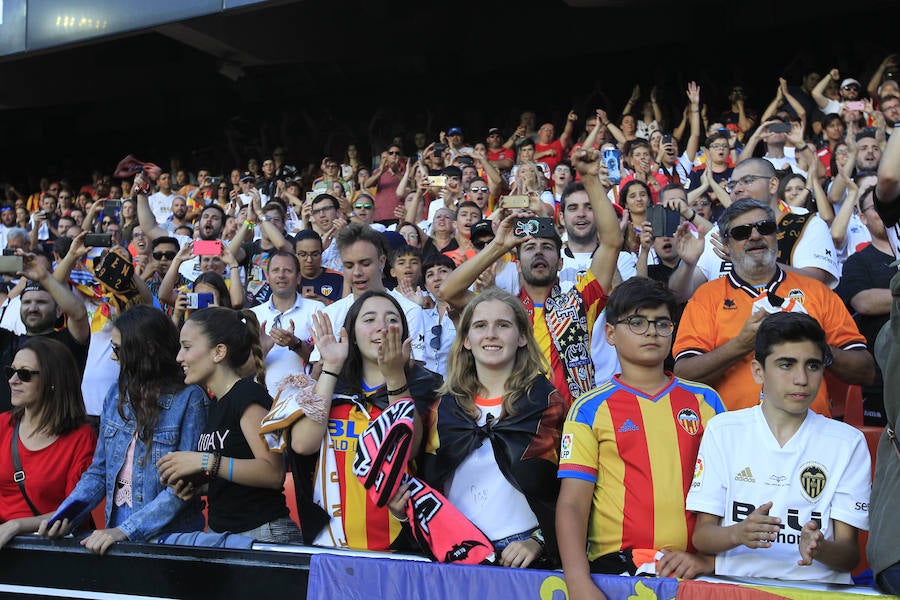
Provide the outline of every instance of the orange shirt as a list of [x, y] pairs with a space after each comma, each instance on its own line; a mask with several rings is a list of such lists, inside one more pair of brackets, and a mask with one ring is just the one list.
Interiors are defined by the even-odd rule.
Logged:
[[[703, 284], [688, 302], [679, 325], [678, 335], [673, 348], [676, 362], [684, 357], [703, 354], [721, 346], [737, 336], [747, 319], [751, 316], [753, 303], [760, 296], [760, 290], [742, 280], [733, 272], [726, 276]], [[841, 349], [866, 349], [866, 343], [840, 298], [826, 286], [818, 281], [805, 276], [783, 271], [779, 267], [773, 279], [761, 292], [772, 292], [785, 299], [796, 299], [812, 317], [818, 320], [825, 331], [828, 344]], [[761, 386], [753, 380], [750, 369], [753, 353], [751, 352], [730, 367], [714, 385], [729, 411], [755, 406], [760, 402]], [[815, 412], [830, 416], [827, 387], [824, 380], [811, 407]]]

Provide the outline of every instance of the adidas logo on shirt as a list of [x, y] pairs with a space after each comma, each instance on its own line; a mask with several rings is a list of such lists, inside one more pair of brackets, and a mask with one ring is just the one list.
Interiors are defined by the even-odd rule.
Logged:
[[626, 421], [618, 428], [617, 432], [621, 433], [639, 431], [640, 427], [635, 424], [631, 419], [626, 419]]
[[755, 480], [749, 467], [746, 467], [736, 475], [734, 479], [737, 481], [751, 483], [755, 483]]

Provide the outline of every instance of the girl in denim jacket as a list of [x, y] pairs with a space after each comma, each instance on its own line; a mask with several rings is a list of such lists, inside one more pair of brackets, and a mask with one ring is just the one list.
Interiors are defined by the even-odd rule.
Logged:
[[[93, 553], [103, 554], [115, 543], [123, 540], [142, 541], [157, 537], [163, 533], [202, 530], [204, 523], [199, 497], [186, 501], [177, 497], [176, 491], [162, 483], [155, 463], [169, 452], [193, 448], [206, 423], [208, 397], [198, 386], [185, 386], [183, 372], [176, 360], [179, 345], [176, 327], [160, 310], [147, 305], [138, 305], [121, 314], [115, 322], [112, 334], [112, 359], [119, 363], [120, 372], [117, 384], [111, 387], [104, 401], [101, 418], [99, 439], [92, 463], [68, 498], [61, 505], [58, 514], [75, 502], [83, 502], [85, 507], [72, 519], [72, 523], [80, 522], [104, 497], [106, 528], [95, 531], [80, 543]], [[64, 519], [49, 527], [43, 522], [38, 533], [52, 538], [64, 535], [70, 528], [70, 520]]]

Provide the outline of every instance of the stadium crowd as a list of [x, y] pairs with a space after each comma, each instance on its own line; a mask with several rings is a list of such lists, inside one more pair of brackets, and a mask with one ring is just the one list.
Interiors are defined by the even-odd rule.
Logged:
[[[199, 496], [208, 500], [207, 532], [263, 541], [420, 552], [405, 509], [415, 491], [405, 483], [387, 505], [374, 503], [352, 471], [359, 434], [390, 406], [406, 398], [414, 402], [416, 471], [486, 535], [503, 566], [562, 568], [574, 597], [602, 597], [589, 573], [720, 574], [845, 583], [861, 557], [857, 532], [869, 529], [868, 559], [881, 590], [900, 594], [900, 549], [895, 511], [900, 493], [900, 446], [886, 434], [874, 458], [860, 432], [830, 416], [850, 386], [861, 386], [866, 424], [893, 429], [900, 403], [892, 387], [891, 290], [900, 248], [900, 91], [897, 56], [887, 56], [866, 85], [834, 68], [793, 83], [780, 78], [768, 107], [753, 111], [737, 86], [720, 114], [709, 109], [700, 84], [683, 89], [683, 105], [664, 107], [637, 86], [621, 113], [607, 107], [551, 124], [526, 111], [519, 122], [475, 133], [450, 122], [438, 134], [395, 139], [369, 160], [355, 143], [311, 168], [293, 165], [284, 147], [219, 173], [204, 164], [169, 170], [130, 157], [88, 182], [44, 180], [25, 194], [8, 185], [0, 210], [2, 362], [8, 382], [0, 390], [0, 546], [19, 533], [62, 536], [105, 498], [106, 518], [81, 543], [99, 554], [121, 540], [143, 541], [204, 530]], [[291, 520], [282, 489], [287, 466], [293, 478], [300, 523]]]

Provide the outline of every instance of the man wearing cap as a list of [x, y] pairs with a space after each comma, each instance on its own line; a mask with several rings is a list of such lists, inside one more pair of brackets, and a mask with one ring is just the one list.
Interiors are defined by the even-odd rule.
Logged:
[[840, 74], [838, 69], [835, 68], [830, 71], [828, 76], [822, 78], [811, 92], [812, 97], [821, 111], [827, 115], [832, 113], [836, 114], [840, 114], [842, 106], [846, 102], [858, 100], [860, 96], [860, 92], [861, 86], [858, 80], [851, 78], [846, 78], [841, 81], [839, 91], [840, 101], [829, 98], [825, 95], [825, 90], [832, 81], [836, 82], [840, 80]]
[[505, 176], [515, 163], [515, 151], [511, 148], [504, 147], [502, 133], [499, 128], [490, 128], [486, 137], [487, 155], [487, 160]]
[[450, 161], [452, 161], [464, 153], [470, 153], [473, 149], [472, 147], [468, 146], [464, 143], [464, 138], [462, 129], [458, 127], [451, 127], [447, 133], [447, 149], [450, 154]]
[[482, 273], [515, 248], [519, 258], [520, 286], [519, 297], [531, 317], [538, 343], [551, 366], [551, 378], [556, 388], [570, 401], [594, 387], [594, 372], [590, 352], [590, 341], [593, 324], [605, 305], [622, 241], [622, 235], [615, 212], [607, 196], [611, 185], [596, 150], [583, 150], [572, 158], [584, 181], [584, 186], [600, 232], [600, 246], [594, 254], [588, 272], [568, 291], [561, 290], [558, 273], [562, 265], [561, 251], [562, 243], [553, 227], [539, 229], [539, 236], [515, 236], [516, 219], [520, 217], [532, 218], [526, 213], [515, 213], [502, 221], [493, 240], [478, 254], [458, 267], [442, 284], [438, 294], [456, 310], [462, 310], [473, 295], [467, 289]]
[[[52, 276], [48, 259], [43, 255], [23, 254], [23, 276], [29, 280], [21, 296], [20, 317], [25, 326], [25, 335], [18, 334], [0, 327], [0, 361], [5, 365], [12, 364], [13, 358], [20, 347], [30, 336], [42, 336], [60, 341], [71, 351], [82, 374], [86, 364], [91, 334], [87, 311], [79, 298]], [[0, 386], [0, 411], [11, 409], [9, 384], [5, 380]], [[57, 330], [56, 326], [64, 314], [67, 318], [66, 326]]]
[[251, 171], [246, 171], [242, 173], [240, 180], [240, 185], [241, 191], [238, 196], [241, 206], [247, 206], [250, 202], [254, 191], [259, 194], [262, 204], [268, 203], [269, 196], [261, 191], [260, 190], [257, 185], [257, 178]]
[[544, 162], [551, 173], [557, 164], [566, 157], [566, 150], [570, 147], [574, 123], [577, 119], [577, 115], [571, 110], [567, 116], [566, 124], [562, 133], [558, 139], [554, 139], [555, 129], [553, 123], [545, 123], [539, 128], [535, 148], [534, 160]]

